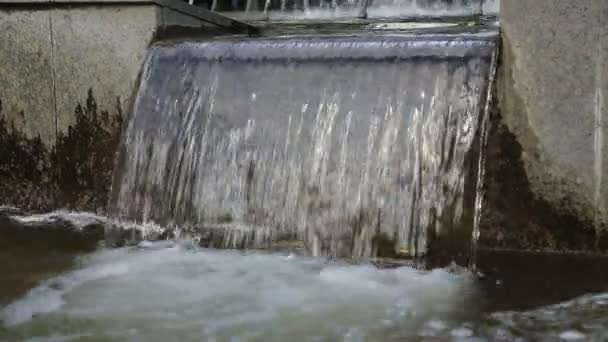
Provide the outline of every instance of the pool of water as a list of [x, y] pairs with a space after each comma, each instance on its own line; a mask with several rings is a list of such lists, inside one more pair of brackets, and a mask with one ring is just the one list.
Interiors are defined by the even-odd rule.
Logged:
[[[75, 255], [64, 271], [59, 271], [0, 307], [0, 340], [61, 341], [284, 341], [288, 338], [294, 341], [394, 341], [459, 340], [463, 341], [588, 340], [602, 341], [608, 338], [608, 294], [589, 294], [552, 304], [525, 309], [508, 310], [508, 304], [500, 309], [488, 298], [495, 294], [503, 305], [508, 302], [508, 293], [497, 294], [476, 275], [457, 267], [424, 271], [408, 267], [381, 269], [369, 264], [353, 264], [332, 260], [290, 255], [199, 249], [188, 243], [168, 242], [145, 242], [135, 247], [112, 249], [101, 248], [92, 253]], [[501, 280], [486, 276], [486, 282], [491, 280], [493, 287], [500, 287]], [[521, 289], [510, 294], [521, 297]], [[513, 277], [504, 277], [507, 286]]]

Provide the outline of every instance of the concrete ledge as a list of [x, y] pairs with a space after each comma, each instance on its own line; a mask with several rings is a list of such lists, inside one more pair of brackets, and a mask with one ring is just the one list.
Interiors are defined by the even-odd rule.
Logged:
[[190, 5], [180, 0], [0, 0], [0, 8], [5, 7], [40, 6], [46, 5], [48, 7], [61, 7], [68, 6], [73, 7], [77, 6], [138, 5], [155, 5], [173, 10], [184, 15], [192, 17], [204, 22], [215, 25], [234, 32], [251, 34], [255, 34], [257, 30], [255, 27], [223, 15], [195, 6]]

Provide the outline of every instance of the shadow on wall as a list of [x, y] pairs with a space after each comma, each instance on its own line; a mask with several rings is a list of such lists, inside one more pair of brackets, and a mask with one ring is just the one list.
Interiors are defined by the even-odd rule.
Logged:
[[587, 254], [608, 253], [608, 234], [602, 232], [606, 232], [606, 227], [602, 226], [596, 229], [593, 222], [574, 210], [575, 206], [568, 195], [559, 203], [552, 203], [533, 193], [522, 159], [522, 147], [515, 136], [503, 121], [501, 110], [504, 106], [499, 103], [498, 96], [494, 93], [490, 116], [490, 123], [486, 155], [486, 171], [485, 184], [486, 198], [480, 224], [481, 231], [480, 246], [485, 249], [554, 252], [582, 252]]
[[[44, 211], [60, 208], [104, 212], [110, 187], [115, 153], [119, 143], [123, 117], [119, 98], [113, 112], [98, 108], [91, 88], [85, 103], [79, 103], [75, 109], [75, 124], [69, 127], [67, 132], [58, 132], [55, 146], [50, 148], [44, 145], [39, 137], [29, 138], [15, 128], [14, 123], [6, 120], [6, 114], [2, 112], [2, 101], [0, 98], [0, 194], [0, 204], [6, 204], [29, 210]], [[20, 116], [25, 117], [23, 111]]]

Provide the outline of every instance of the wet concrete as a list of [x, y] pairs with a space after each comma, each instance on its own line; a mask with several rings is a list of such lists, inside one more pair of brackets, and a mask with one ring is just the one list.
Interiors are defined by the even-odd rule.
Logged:
[[608, 222], [606, 177], [608, 173], [605, 114], [607, 46], [606, 15], [608, 8], [606, 1], [598, 0], [583, 2], [544, 0], [534, 1], [512, 0], [501, 2], [500, 22], [502, 43], [501, 52], [502, 63], [498, 69], [497, 107], [501, 111], [493, 115], [488, 154], [488, 203], [485, 230], [481, 235], [485, 244], [491, 247], [529, 250], [572, 251], [595, 253], [607, 252], [608, 248], [606, 233]]
[[502, 108], [498, 98], [494, 96], [494, 101], [490, 115], [490, 124], [486, 155], [486, 175], [484, 187], [485, 195], [481, 224], [480, 246], [487, 248], [532, 251], [570, 252], [577, 251], [591, 254], [608, 252], [608, 242], [602, 229], [596, 230], [594, 221], [580, 215], [572, 197], [564, 196], [558, 203], [552, 203], [534, 193], [524, 166], [522, 145], [504, 122]]

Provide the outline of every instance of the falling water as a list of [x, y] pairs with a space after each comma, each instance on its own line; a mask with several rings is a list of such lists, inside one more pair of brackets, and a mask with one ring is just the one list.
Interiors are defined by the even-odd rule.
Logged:
[[429, 35], [385, 35], [381, 36], [236, 39], [156, 45], [148, 53], [117, 168], [110, 208], [115, 217], [143, 223], [156, 222], [199, 237], [201, 245], [229, 248], [266, 247], [283, 242], [301, 241], [311, 254], [351, 257], [423, 255], [431, 238], [457, 230], [471, 236], [475, 186], [477, 138], [495, 46], [495, 32], [461, 34]]
[[[602, 86], [603, 78], [603, 45], [600, 41], [598, 44], [598, 55], [596, 65], [594, 104], [594, 128], [593, 133], [594, 143], [593, 147], [594, 155], [594, 165], [593, 170], [594, 178], [594, 202], [596, 209], [594, 221], [597, 237], [602, 233], [599, 231], [604, 218], [600, 208], [603, 207], [601, 191], [602, 191], [602, 179], [604, 159], [603, 157], [604, 153], [603, 149], [604, 141], [604, 120], [603, 116], [604, 108], [604, 102]], [[599, 242], [598, 238], [596, 242], [596, 247]]]
[[475, 264], [479, 238], [481, 234], [480, 221], [485, 197], [484, 182], [486, 161], [485, 158], [485, 153], [487, 140], [488, 130], [489, 113], [492, 100], [492, 91], [496, 89], [494, 85], [496, 74], [496, 69], [497, 57], [496, 54], [492, 56], [491, 66], [488, 79], [488, 84], [485, 104], [479, 129], [480, 133], [480, 153], [478, 154], [477, 175], [474, 210], [473, 229], [471, 240], [471, 256], [469, 265], [473, 270], [477, 268]]
[[[499, 11], [500, 0], [454, 0], [450, 1], [436, 0], [247, 0], [243, 8], [241, 3], [232, 1], [223, 6], [223, 11], [240, 11], [253, 12], [262, 11], [271, 15], [272, 19], [297, 19], [309, 18], [313, 19], [361, 17], [363, 12], [368, 18], [425, 17], [467, 16], [476, 15], [496, 15]], [[212, 8], [217, 9], [218, 0], [214, 0]]]

